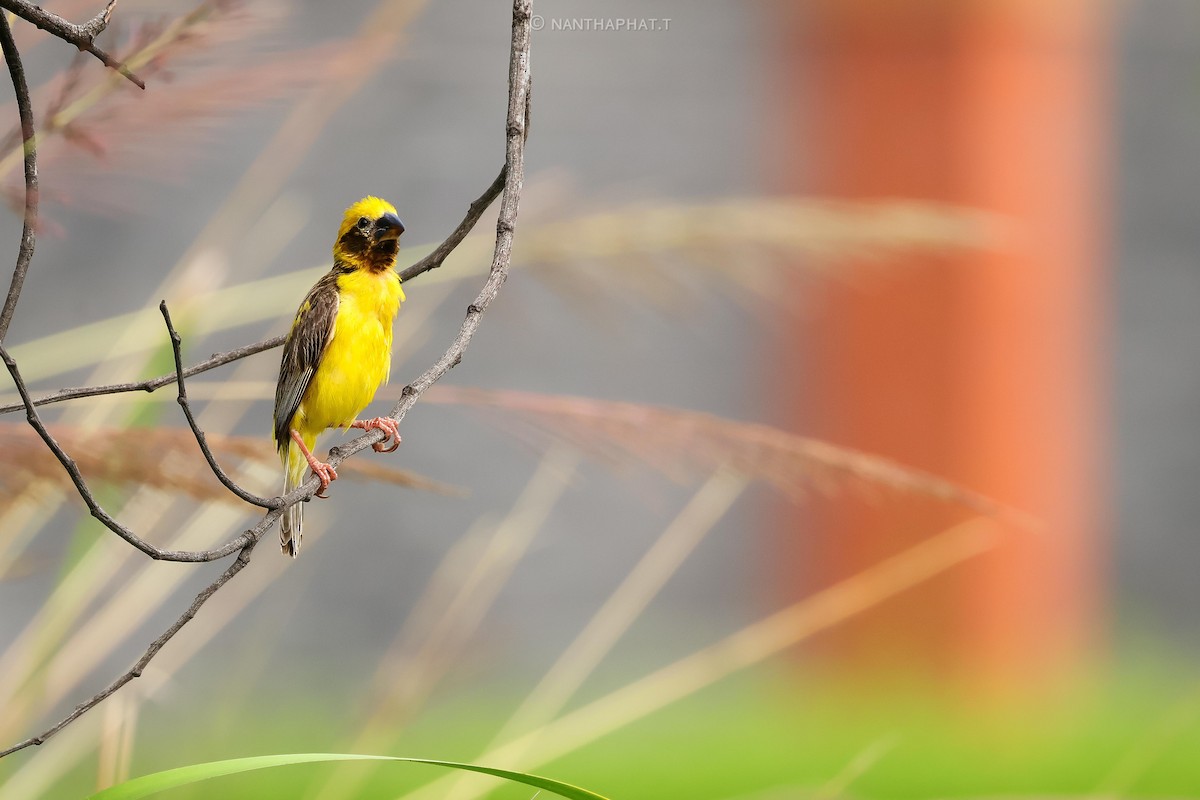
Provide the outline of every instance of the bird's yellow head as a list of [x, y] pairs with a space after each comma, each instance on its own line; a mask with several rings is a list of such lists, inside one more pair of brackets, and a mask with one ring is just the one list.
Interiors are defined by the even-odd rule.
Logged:
[[379, 198], [368, 196], [351, 205], [345, 212], [333, 250], [335, 262], [349, 269], [365, 268], [374, 271], [394, 269], [398, 250], [398, 237], [406, 230], [393, 205]]

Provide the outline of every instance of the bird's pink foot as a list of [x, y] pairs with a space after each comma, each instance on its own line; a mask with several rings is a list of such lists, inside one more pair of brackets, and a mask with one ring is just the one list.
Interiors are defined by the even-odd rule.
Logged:
[[313, 472], [319, 479], [321, 483], [321, 488], [316, 492], [314, 496], [322, 499], [327, 499], [328, 495], [324, 494], [331, 482], [338, 477], [336, 471], [332, 465], [310, 457], [309, 464]]
[[[351, 423], [351, 427], [368, 431], [377, 429], [384, 431], [386, 435], [383, 440], [372, 445], [374, 451], [382, 453], [395, 451], [401, 443], [401, 438], [398, 432], [398, 421], [389, 417], [377, 417], [366, 421], [356, 420]], [[392, 446], [386, 446], [389, 439], [393, 440]]]
[[324, 499], [328, 497], [325, 493], [332, 481], [337, 479], [337, 473], [333, 466], [317, 459], [305, 444], [297, 431], [291, 430], [291, 436], [298, 446], [314, 474], [318, 477], [322, 486], [314, 496]]

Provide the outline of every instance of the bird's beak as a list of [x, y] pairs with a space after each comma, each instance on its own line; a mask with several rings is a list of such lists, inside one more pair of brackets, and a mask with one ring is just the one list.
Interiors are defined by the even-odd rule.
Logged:
[[390, 213], [386, 213], [377, 220], [375, 227], [375, 233], [374, 238], [378, 242], [398, 239], [401, 234], [405, 232], [405, 226], [397, 215]]

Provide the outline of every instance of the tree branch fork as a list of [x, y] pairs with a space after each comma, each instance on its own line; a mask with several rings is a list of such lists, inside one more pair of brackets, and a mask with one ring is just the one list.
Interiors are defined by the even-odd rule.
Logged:
[[[45, 731], [0, 751], [0, 758], [46, 741], [136, 677], [163, 647], [196, 614], [200, 607], [246, 566], [256, 545], [288, 506], [311, 499], [321, 484], [314, 475], [287, 496], [262, 498], [238, 485], [217, 461], [190, 407], [185, 378], [279, 346], [285, 337], [276, 337], [219, 354], [185, 369], [182, 362], [182, 339], [174, 326], [165, 300], [159, 306], [172, 347], [174, 371], [142, 382], [64, 389], [34, 399], [3, 341], [32, 256], [37, 213], [36, 152], [32, 115], [22, 65], [6, 21], [0, 14], [0, 39], [18, 101], [26, 150], [26, 187], [25, 230], [0, 324], [0, 356], [20, 396], [21, 403], [0, 408], [0, 413], [24, 409], [27, 421], [65, 469], [92, 516], [132, 546], [154, 560], [192, 563], [217, 561], [236, 553], [236, 557], [210, 584], [200, 591], [177, 620], [149, 645], [134, 665]], [[235, 496], [266, 511], [260, 521], [223, 544], [207, 550], [163, 550], [121, 524], [98, 502], [74, 460], [47, 429], [37, 409], [43, 405], [68, 399], [134, 391], [152, 391], [175, 382], [178, 401], [202, 454], [216, 478]], [[504, 168], [478, 199], [471, 203], [464, 219], [434, 251], [399, 274], [406, 281], [439, 267], [473, 228], [497, 196], [501, 197], [492, 264], [487, 280], [470, 306], [455, 338], [440, 358], [407, 386], [389, 416], [400, 423], [423, 393], [460, 362], [478, 327], [481, 318], [507, 278], [523, 177], [523, 156], [528, 121], [530, 26], [530, 0], [514, 0], [510, 56]], [[108, 23], [117, 0], [111, 0], [95, 18], [77, 26], [24, 0], [0, 0], [0, 7], [97, 56], [105, 64], [143, 85], [92, 42]], [[374, 429], [330, 451], [329, 463], [336, 466], [385, 437], [384, 432]]]
[[147, 87], [144, 81], [128, 69], [126, 65], [95, 45], [95, 38], [106, 29], [118, 0], [110, 0], [105, 7], [90, 20], [82, 24], [75, 24], [26, 0], [0, 0], [0, 7], [7, 11], [64, 41], [75, 46], [80, 52], [89, 52], [107, 67], [116, 71], [143, 90]]

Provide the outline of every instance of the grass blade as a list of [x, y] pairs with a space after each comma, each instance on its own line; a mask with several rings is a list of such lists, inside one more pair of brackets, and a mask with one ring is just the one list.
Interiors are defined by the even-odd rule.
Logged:
[[552, 792], [569, 800], [607, 800], [602, 796], [576, 786], [540, 776], [470, 764], [430, 759], [353, 754], [304, 753], [260, 756], [201, 763], [145, 775], [103, 790], [91, 796], [89, 800], [137, 800], [167, 789], [174, 788], [221, 776], [274, 767], [305, 763], [341, 761], [382, 761], [420, 763], [486, 774]]

